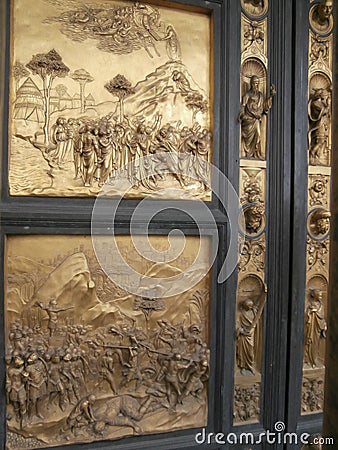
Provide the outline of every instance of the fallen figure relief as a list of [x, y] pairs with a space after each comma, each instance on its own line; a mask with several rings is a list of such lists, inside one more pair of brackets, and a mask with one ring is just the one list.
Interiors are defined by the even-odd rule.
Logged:
[[[195, 289], [175, 298], [151, 298], [152, 290], [143, 289], [139, 297], [117, 289], [104, 273], [92, 267], [91, 258], [86, 251], [63, 257], [53, 268], [41, 262], [14, 257], [8, 277], [8, 311], [6, 317], [6, 384], [8, 448], [14, 450], [118, 438], [125, 436], [169, 431], [205, 424], [207, 411], [207, 385], [209, 370], [208, 332], [206, 323], [209, 295], [204, 282], [200, 282]], [[33, 279], [36, 286], [25, 300], [21, 297], [18, 307], [18, 286], [31, 283]], [[171, 266], [163, 264], [160, 270], [172, 271]], [[31, 439], [35, 440], [34, 445], [30, 444]], [[50, 291], [49, 298], [44, 295]]]

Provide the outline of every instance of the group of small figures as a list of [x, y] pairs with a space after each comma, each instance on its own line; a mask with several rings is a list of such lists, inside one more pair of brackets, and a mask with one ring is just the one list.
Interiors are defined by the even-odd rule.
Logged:
[[50, 330], [44, 328], [32, 329], [17, 322], [11, 323], [6, 358], [6, 386], [8, 411], [7, 418], [11, 424], [14, 419], [20, 428], [42, 422], [47, 424], [52, 420], [65, 420], [66, 429], [75, 435], [81, 427], [96, 423], [93, 412], [95, 403], [101, 399], [114, 399], [115, 417], [109, 417], [109, 425], [131, 426], [135, 430], [141, 430], [135, 422], [148, 412], [163, 408], [172, 414], [176, 412], [176, 406], [193, 397], [198, 401], [203, 401], [203, 394], [209, 371], [209, 351], [206, 343], [202, 339], [201, 325], [195, 324], [185, 327], [181, 324], [172, 324], [166, 320], [158, 320], [156, 328], [147, 334], [134, 324], [122, 324], [94, 329], [90, 326], [74, 325], [58, 327], [51, 337]]
[[260, 413], [260, 387], [259, 383], [255, 383], [251, 386], [246, 387], [242, 386], [235, 386], [234, 405], [234, 421], [245, 421], [254, 420], [258, 418]]
[[[191, 180], [201, 182], [205, 191], [210, 183], [207, 161], [211, 142], [211, 132], [197, 123], [191, 127], [183, 126], [179, 120], [175, 125], [168, 123], [161, 126], [162, 116], [156, 115], [153, 123], [146, 123], [144, 119], [132, 121], [127, 117], [121, 122], [109, 115], [96, 121], [84, 118], [78, 120], [59, 117], [51, 129], [53, 145], [47, 149], [45, 156], [52, 168], [64, 168], [67, 162], [74, 162], [74, 179], [81, 178], [85, 187], [91, 187], [97, 180], [99, 188], [116, 177], [117, 171], [120, 178], [122, 171], [133, 187], [156, 190], [159, 180], [164, 180], [167, 173], [173, 174], [174, 178], [179, 182], [181, 187], [185, 188]], [[143, 160], [148, 154], [152, 157]]]
[[302, 407], [303, 411], [308, 413], [317, 411], [322, 410], [323, 407], [324, 397], [323, 380], [319, 379], [306, 379], [303, 383], [302, 403]]

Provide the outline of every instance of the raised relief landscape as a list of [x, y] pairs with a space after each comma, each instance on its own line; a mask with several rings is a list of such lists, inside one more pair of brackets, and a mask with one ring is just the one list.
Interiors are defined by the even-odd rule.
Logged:
[[[209, 309], [210, 303], [209, 274], [190, 290], [180, 295], [170, 296], [170, 291], [164, 292], [160, 279], [183, 273], [195, 258], [196, 241], [194, 237], [187, 237], [186, 249], [178, 259], [170, 264], [138, 260], [129, 236], [119, 236], [119, 247], [134, 263], [140, 273], [138, 295], [129, 294], [114, 283], [102, 270], [95, 256], [89, 236], [14, 236], [7, 239], [6, 280], [6, 353], [7, 449], [19, 450], [120, 438], [124, 436], [166, 432], [181, 429], [206, 426], [208, 412], [207, 391], [209, 372]], [[153, 246], [160, 248], [166, 245], [167, 237], [153, 237]], [[153, 284], [144, 284], [144, 277], [153, 277]], [[107, 237], [102, 237], [102, 246], [108, 246]]]
[[[10, 194], [42, 196], [96, 196], [103, 184], [109, 180], [112, 184], [124, 175], [132, 187], [125, 197], [132, 198], [154, 195], [161, 188], [176, 187], [200, 198], [210, 199], [208, 162], [212, 162], [212, 91], [210, 87], [211, 67], [211, 26], [209, 15], [180, 9], [159, 7], [138, 2], [115, 2], [71, 0], [37, 0], [34, 4], [34, 13], [28, 17], [25, 12], [32, 7], [30, 0], [15, 0], [13, 10], [11, 84], [11, 109], [9, 175]], [[152, 155], [151, 163], [143, 162], [141, 157]], [[117, 186], [116, 195], [122, 195]]]

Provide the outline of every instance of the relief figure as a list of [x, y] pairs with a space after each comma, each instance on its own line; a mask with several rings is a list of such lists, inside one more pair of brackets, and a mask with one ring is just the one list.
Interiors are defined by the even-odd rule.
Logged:
[[329, 233], [330, 227], [330, 221], [331, 213], [323, 208], [319, 208], [310, 213], [309, 218], [309, 233], [313, 238], [320, 239], [324, 238]]
[[261, 123], [263, 114], [267, 114], [272, 105], [272, 99], [276, 92], [273, 84], [270, 88], [270, 96], [265, 99], [263, 94], [259, 89], [259, 79], [257, 76], [253, 75], [250, 80], [250, 88], [244, 95], [242, 101], [241, 110], [238, 119], [241, 124], [241, 139], [243, 155], [244, 157], [249, 158], [264, 159], [264, 152], [261, 145]]
[[255, 332], [257, 324], [261, 316], [265, 302], [265, 292], [264, 290], [260, 297], [259, 301], [255, 302], [249, 297], [243, 301], [240, 306], [240, 312], [236, 334], [237, 338], [236, 354], [237, 364], [242, 375], [250, 374], [255, 374]]
[[305, 319], [305, 363], [314, 368], [318, 366], [318, 360], [320, 351], [319, 349], [321, 340], [326, 338], [327, 323], [324, 314], [323, 299], [322, 292], [317, 289], [311, 289], [309, 297], [309, 302], [306, 310]]
[[309, 123], [309, 130], [308, 134], [309, 148], [310, 164], [315, 165], [319, 163], [321, 158], [327, 156], [329, 149], [329, 138], [331, 114], [331, 97], [330, 93], [327, 89], [319, 88], [321, 89], [316, 89], [310, 98], [308, 107]]

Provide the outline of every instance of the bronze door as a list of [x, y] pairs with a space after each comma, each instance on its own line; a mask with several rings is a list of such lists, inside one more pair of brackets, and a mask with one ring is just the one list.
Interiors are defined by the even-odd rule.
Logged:
[[333, 13], [331, 0], [185, 0], [137, 2], [130, 1], [68, 0], [6, 0], [1, 3], [1, 112], [2, 116], [1, 225], [2, 288], [0, 346], [1, 350], [0, 449], [58, 448], [179, 449], [187, 448], [306, 449], [322, 426], [328, 298], [333, 30]]

